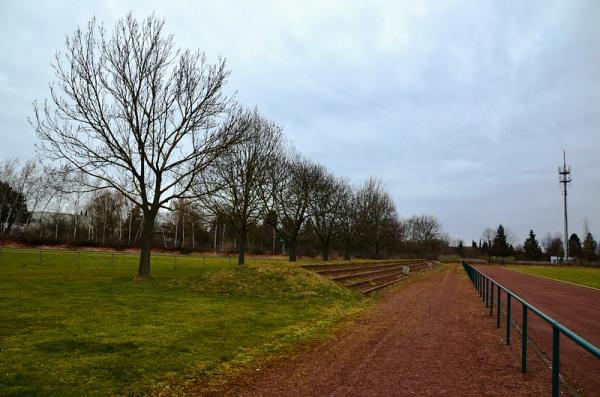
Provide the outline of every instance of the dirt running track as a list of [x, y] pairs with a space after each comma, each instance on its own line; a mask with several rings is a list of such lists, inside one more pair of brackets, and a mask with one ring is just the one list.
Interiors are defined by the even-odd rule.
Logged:
[[[491, 277], [547, 314], [596, 346], [600, 346], [600, 291], [513, 271], [497, 266], [477, 266], [478, 270]], [[600, 396], [600, 361], [565, 337], [561, 336], [560, 344], [561, 350], [560, 371], [575, 388], [585, 396]], [[550, 360], [552, 349], [552, 328], [535, 314], [529, 312], [528, 319], [528, 329], [529, 336], [540, 348]], [[512, 316], [520, 327], [522, 316], [521, 305], [515, 304], [513, 300], [514, 311]], [[506, 308], [506, 296], [502, 297], [502, 308]]]
[[520, 374], [518, 343], [506, 347], [502, 342], [502, 332], [496, 329], [461, 266], [451, 265], [433, 271], [386, 292], [374, 307], [350, 328], [338, 333], [336, 338], [304, 350], [289, 358], [272, 362], [259, 369], [252, 368], [212, 390], [200, 385], [192, 386], [187, 393], [206, 395], [279, 396], [450, 396], [511, 395], [542, 396], [550, 394], [550, 373], [537, 358], [530, 360], [530, 371], [527, 375]]

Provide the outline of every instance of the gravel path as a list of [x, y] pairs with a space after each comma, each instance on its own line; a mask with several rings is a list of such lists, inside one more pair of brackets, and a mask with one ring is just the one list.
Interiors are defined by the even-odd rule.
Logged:
[[531, 351], [529, 374], [520, 374], [518, 343], [506, 347], [502, 340], [503, 332], [495, 328], [495, 323], [488, 315], [461, 266], [449, 265], [385, 292], [373, 309], [356, 322], [354, 326], [338, 333], [335, 337], [317, 346], [305, 349], [290, 358], [275, 361], [259, 369], [251, 368], [224, 383], [216, 390], [189, 389], [190, 393], [209, 395], [274, 396], [436, 396], [525, 395], [529, 396], [550, 395], [550, 373]]
[[[554, 319], [597, 346], [600, 346], [600, 291], [518, 272], [506, 269], [500, 266], [477, 266], [478, 270], [491, 277]], [[586, 396], [600, 396], [600, 361], [568, 339], [563, 336], [560, 341], [561, 351], [560, 371], [579, 392]], [[539, 347], [542, 352], [551, 360], [552, 350], [552, 327], [531, 312], [528, 317], [528, 328], [529, 336]], [[522, 316], [521, 305], [515, 304], [513, 317], [520, 326]], [[502, 298], [502, 305], [506, 308], [505, 297]]]

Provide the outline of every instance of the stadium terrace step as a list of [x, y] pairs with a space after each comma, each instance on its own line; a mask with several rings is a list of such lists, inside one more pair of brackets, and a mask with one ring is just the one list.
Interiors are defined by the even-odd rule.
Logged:
[[319, 274], [332, 279], [338, 276], [369, 272], [374, 271], [397, 268], [404, 266], [411, 265], [405, 263], [399, 264], [388, 264], [376, 265], [357, 267], [349, 267], [333, 269], [323, 269], [325, 270], [317, 269], [315, 270], [311, 269], [307, 269], [314, 271]]
[[350, 280], [356, 278], [362, 278], [365, 276], [377, 275], [378, 274], [382, 275], [388, 273], [393, 273], [397, 271], [402, 271], [405, 265], [394, 265], [394, 266], [376, 270], [370, 271], [357, 272], [341, 274], [342, 275], [336, 275], [332, 276], [320, 273], [318, 273], [327, 277], [332, 280], [337, 281]]
[[428, 266], [416, 271], [412, 272], [397, 279], [385, 282], [365, 289], [361, 289], [362, 294], [369, 294], [376, 291], [387, 287], [394, 284], [412, 277], [425, 272], [432, 268], [436, 266], [435, 264], [429, 264], [432, 266]]
[[333, 263], [317, 264], [311, 264], [301, 265], [302, 268], [320, 273], [324, 273], [332, 271], [347, 270], [374, 269], [383, 266], [391, 266], [406, 265], [423, 262], [422, 258], [415, 260], [397, 260], [370, 262], [337, 264]]
[[[345, 286], [362, 292], [367, 294], [398, 282], [428, 270], [434, 266], [434, 264], [420, 260], [399, 260], [383, 263], [377, 262], [354, 264], [350, 263], [344, 264], [306, 265], [301, 267], [315, 272], [322, 276], [334, 281], [338, 282]], [[408, 266], [408, 272], [405, 271]]]

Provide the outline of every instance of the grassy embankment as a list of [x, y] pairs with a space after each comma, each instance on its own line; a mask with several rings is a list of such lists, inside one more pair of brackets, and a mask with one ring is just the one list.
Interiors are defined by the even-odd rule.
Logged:
[[528, 266], [519, 265], [515, 266], [509, 266], [509, 269], [516, 271], [545, 277], [558, 280], [600, 289], [600, 268], [580, 267], [572, 267], [564, 266], [560, 267], [556, 266]]
[[314, 340], [327, 334], [340, 320], [349, 318], [367, 307], [369, 300], [286, 262], [250, 265], [240, 269], [234, 261], [220, 258], [178, 257], [176, 263], [172, 258], [155, 256], [152, 263], [153, 279], [142, 282], [132, 281], [137, 265], [136, 256], [99, 253], [77, 253], [45, 252], [40, 266], [38, 252], [2, 250], [0, 260], [0, 396], [62, 395], [115, 395], [142, 393], [169, 385], [177, 386], [189, 381], [202, 380], [275, 354], [283, 353], [299, 342]]

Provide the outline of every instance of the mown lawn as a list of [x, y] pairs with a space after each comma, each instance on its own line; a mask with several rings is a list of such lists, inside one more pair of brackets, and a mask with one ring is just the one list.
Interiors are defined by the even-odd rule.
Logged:
[[175, 261], [169, 257], [154, 257], [152, 265], [153, 279], [142, 282], [133, 281], [137, 264], [135, 256], [85, 253], [77, 253], [44, 252], [41, 262], [37, 252], [1, 251], [0, 256], [0, 396], [67, 395], [109, 395], [138, 394], [199, 379], [285, 351], [298, 342], [322, 337], [339, 321], [356, 314], [368, 306], [369, 300], [287, 263], [254, 264], [239, 269], [234, 261], [215, 258], [180, 257]]
[[577, 284], [596, 288], [600, 288], [600, 268], [580, 267], [537, 266], [520, 266], [509, 266], [510, 269], [516, 271], [536, 275], [542, 276], [558, 280], [565, 281]]

